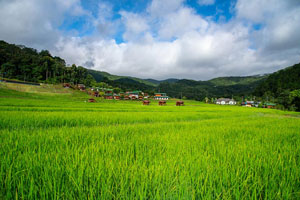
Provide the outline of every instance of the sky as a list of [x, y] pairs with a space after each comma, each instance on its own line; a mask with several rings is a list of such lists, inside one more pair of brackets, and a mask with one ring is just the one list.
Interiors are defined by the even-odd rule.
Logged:
[[228, 76], [243, 76], [270, 73], [300, 62], [300, 0], [62, 0], [0, 0], [0, 40], [4, 40], [10, 43], [25, 45], [39, 50], [46, 49], [50, 51], [52, 55], [59, 56], [69, 64], [75, 64], [88, 68], [108, 72], [112, 74], [156, 79], [160, 80], [168, 78], [184, 78], [198, 80], [206, 80], [217, 77]]

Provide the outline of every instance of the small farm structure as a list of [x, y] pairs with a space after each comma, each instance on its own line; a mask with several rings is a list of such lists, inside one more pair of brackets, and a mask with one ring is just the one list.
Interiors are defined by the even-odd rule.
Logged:
[[258, 107], [258, 105], [262, 102], [249, 101], [245, 101], [241, 103], [241, 106], [248, 107]]
[[113, 99], [113, 90], [112, 89], [108, 89], [105, 91], [104, 98], [107, 99]]
[[66, 88], [70, 88], [71, 86], [71, 84], [69, 83], [63, 83], [63, 87]]
[[96, 100], [92, 98], [91, 98], [87, 101], [90, 102], [94, 102], [92, 103], [96, 102]]
[[78, 84], [77, 87], [79, 90], [84, 91], [85, 89], [85, 85], [83, 84]]
[[161, 106], [166, 105], [166, 101], [159, 101], [158, 105], [159, 104]]
[[223, 105], [236, 105], [236, 101], [234, 99], [224, 98], [220, 98], [216, 100], [216, 104]]
[[176, 106], [184, 106], [184, 102], [182, 101], [177, 101], [176, 104]]
[[276, 105], [275, 103], [271, 103], [269, 102], [264, 104], [264, 108], [274, 109]]
[[155, 93], [154, 95], [154, 99], [157, 100], [168, 100], [169, 98], [166, 93]]
[[93, 91], [93, 96], [95, 97], [99, 97], [100, 96], [98, 91]]
[[141, 91], [130, 91], [126, 92], [126, 95], [128, 95], [130, 99], [135, 100], [135, 99], [139, 99], [139, 96], [143, 96], [143, 92]]
[[116, 100], [120, 100], [121, 98], [120, 94], [114, 94], [114, 99]]
[[124, 98], [124, 100], [129, 100], [130, 99], [128, 95], [125, 95]]
[[143, 96], [139, 96], [138, 98], [139, 100], [143, 100], [144, 97]]
[[150, 101], [148, 100], [144, 100], [143, 103], [143, 105], [149, 105], [150, 103]]

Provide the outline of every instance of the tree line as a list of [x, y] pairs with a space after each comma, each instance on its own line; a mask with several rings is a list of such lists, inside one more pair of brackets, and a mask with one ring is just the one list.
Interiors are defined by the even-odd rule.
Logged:
[[67, 83], [77, 84], [81, 83], [90, 86], [95, 82], [94, 78], [88, 73], [88, 70], [81, 66], [77, 66], [74, 64], [71, 66], [67, 66], [65, 60], [59, 57], [53, 56], [47, 50], [43, 50], [39, 52], [35, 49], [26, 47], [22, 45], [9, 44], [4, 41], [0, 41], [0, 75], [2, 78], [23, 80], [29, 82], [46, 83], [50, 83], [55, 84], [69, 82]]

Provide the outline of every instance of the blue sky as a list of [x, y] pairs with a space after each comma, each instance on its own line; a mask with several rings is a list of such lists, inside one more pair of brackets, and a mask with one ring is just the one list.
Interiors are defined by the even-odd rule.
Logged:
[[[151, 4], [152, 0], [105, 0], [101, 1], [97, 0], [85, 0], [81, 2], [82, 7], [90, 12], [93, 17], [97, 18], [99, 14], [98, 7], [100, 2], [101, 3], [111, 6], [112, 12], [111, 20], [116, 20], [121, 19], [120, 11], [123, 11], [137, 13], [147, 13], [147, 7]], [[229, 21], [235, 14], [233, 8], [236, 2], [235, 0], [217, 0], [211, 4], [207, 4], [203, 5], [199, 4], [198, 0], [188, 0], [184, 2], [184, 6], [191, 8], [199, 15], [204, 17], [208, 17], [217, 23], [224, 23]], [[63, 31], [76, 31], [76, 34], [81, 37], [86, 36], [92, 35], [97, 31], [96, 27], [89, 24], [90, 16], [73, 16], [67, 14], [65, 19], [59, 28]], [[115, 34], [110, 37], [115, 39], [117, 43], [122, 43], [124, 42], [123, 38], [124, 28], [121, 24]]]
[[119, 75], [124, 75], [145, 78], [165, 79], [170, 78], [186, 78], [198, 80], [205, 80], [216, 77], [225, 76], [244, 76], [258, 74], [269, 73], [300, 62], [300, 1], [296, 0], [138, 0], [22, 0], [15, 1], [2, 0], [0, 4], [0, 39], [12, 43], [26, 45], [40, 50], [47, 49], [54, 55], [62, 57], [69, 64], [74, 64]]

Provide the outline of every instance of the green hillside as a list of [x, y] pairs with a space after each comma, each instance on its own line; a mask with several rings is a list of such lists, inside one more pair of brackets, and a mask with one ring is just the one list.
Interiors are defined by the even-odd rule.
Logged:
[[217, 86], [223, 86], [240, 85], [244, 85], [255, 84], [258, 82], [265, 80], [268, 76], [269, 75], [258, 75], [254, 76], [250, 76], [238, 77], [240, 76], [232, 77], [222, 77], [216, 78], [209, 80], [209, 82]]
[[89, 73], [93, 76], [96, 81], [99, 82], [107, 80], [107, 79], [113, 81], [120, 79], [130, 79], [143, 84], [154, 87], [158, 85], [159, 84], [154, 83], [150, 81], [133, 77], [125, 76], [112, 75], [112, 74], [106, 72], [93, 70], [89, 69]]

